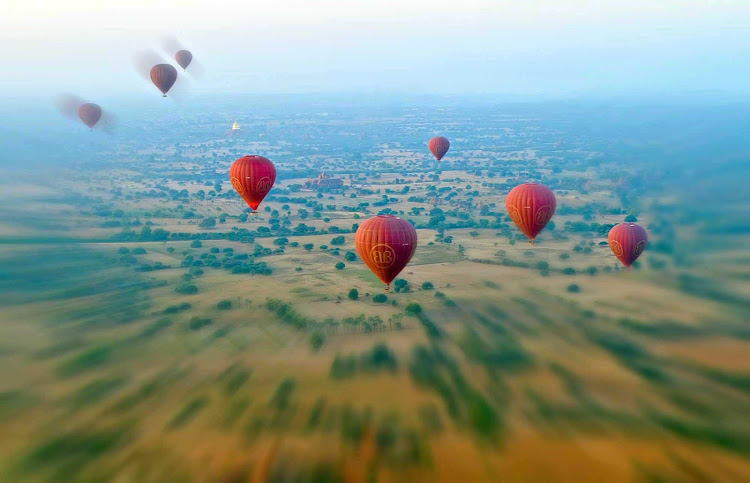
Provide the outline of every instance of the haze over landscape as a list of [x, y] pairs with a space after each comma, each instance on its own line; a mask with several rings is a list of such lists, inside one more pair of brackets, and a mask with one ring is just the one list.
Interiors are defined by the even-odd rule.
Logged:
[[[750, 112], [748, 2], [488, 1], [277, 2], [257, 5], [240, 2], [31, 2], [11, 4], [0, 18], [0, 423], [0, 481], [747, 481], [750, 477], [750, 190]], [[413, 257], [392, 282], [372, 267], [378, 244], [363, 251], [357, 229], [377, 215], [394, 215], [417, 230]], [[507, 194], [528, 182], [546, 185], [556, 203], [533, 216], [541, 231], [530, 245]], [[248, 154], [272, 161], [275, 181], [263, 177], [261, 204], [254, 212], [236, 190], [253, 190], [258, 179], [230, 180], [230, 166]], [[642, 226], [648, 236], [630, 269], [618, 260], [610, 231], [621, 224]], [[144, 58], [174, 64], [178, 45], [194, 56], [170, 90], [140, 71]], [[449, 139], [438, 156], [428, 141], [437, 135]], [[102, 108], [81, 114], [84, 100]]]

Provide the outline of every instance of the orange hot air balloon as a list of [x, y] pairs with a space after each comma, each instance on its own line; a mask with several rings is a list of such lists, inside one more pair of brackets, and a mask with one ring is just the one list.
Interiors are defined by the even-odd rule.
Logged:
[[185, 70], [190, 64], [193, 58], [192, 53], [187, 50], [182, 49], [175, 53], [175, 58], [176, 62]]
[[399, 274], [412, 258], [417, 246], [417, 232], [410, 222], [401, 218], [389, 215], [378, 215], [369, 219], [359, 226], [355, 235], [355, 245], [360, 256], [364, 262], [386, 286], [387, 291], [392, 280]]
[[512, 189], [506, 199], [506, 205], [509, 215], [518, 227], [530, 240], [532, 245], [536, 236], [547, 224], [554, 214], [556, 206], [556, 200], [552, 191], [544, 185], [536, 183], [524, 183]]
[[275, 182], [276, 176], [276, 170], [274, 164], [268, 159], [262, 156], [256, 155], [248, 155], [235, 160], [230, 169], [230, 181], [235, 189], [253, 210], [257, 210], [259, 205], [268, 193]]
[[633, 223], [622, 223], [613, 227], [608, 234], [608, 240], [610, 248], [616, 256], [626, 267], [630, 267], [645, 249], [648, 239], [646, 230], [642, 227]]
[[448, 139], [442, 136], [438, 136], [430, 139], [428, 143], [428, 147], [437, 160], [440, 161], [448, 151], [450, 147], [450, 143]]
[[92, 129], [102, 117], [102, 111], [101, 107], [96, 104], [92, 103], [83, 103], [78, 109], [78, 116], [88, 127]]
[[167, 93], [175, 83], [177, 78], [177, 71], [175, 67], [169, 64], [157, 64], [150, 69], [150, 77], [155, 86], [163, 93], [163, 97], [167, 97]]

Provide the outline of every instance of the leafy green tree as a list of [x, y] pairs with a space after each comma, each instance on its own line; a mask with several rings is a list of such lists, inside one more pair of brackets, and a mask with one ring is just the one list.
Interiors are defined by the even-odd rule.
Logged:
[[358, 300], [359, 296], [359, 293], [357, 289], [356, 288], [352, 288], [349, 292], [348, 294], [348, 298], [352, 300]]
[[385, 294], [377, 294], [379, 295], [375, 295], [372, 300], [376, 303], [383, 303], [387, 302], [388, 298]]
[[325, 341], [325, 337], [322, 332], [316, 331], [311, 334], [310, 339], [310, 344], [313, 351], [316, 352], [320, 349]]
[[209, 228], [207, 229], [214, 228], [216, 225], [216, 219], [212, 217], [207, 217], [209, 218], [205, 218], [200, 222], [199, 226], [202, 228]]
[[180, 285], [179, 285], [174, 289], [177, 293], [189, 295], [195, 294], [199, 291], [198, 290], [197, 286], [188, 283], [184, 283]]
[[343, 270], [344, 269], [346, 265], [342, 262], [338, 262], [337, 264], [336, 262], [335, 268], [339, 270]]
[[409, 303], [405, 308], [406, 313], [407, 313], [411, 315], [418, 315], [422, 313], [422, 308], [420, 304], [416, 303]]

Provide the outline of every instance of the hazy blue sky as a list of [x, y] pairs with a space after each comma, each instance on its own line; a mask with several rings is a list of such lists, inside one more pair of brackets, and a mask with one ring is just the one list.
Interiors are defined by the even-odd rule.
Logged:
[[717, 91], [746, 97], [750, 91], [750, 0], [557, 0], [277, 0], [265, 1], [117, 0], [12, 0], [5, 2], [0, 15], [0, 86], [5, 97], [32, 93], [37, 96], [71, 91], [90, 98], [153, 94], [153, 88], [134, 73], [132, 54], [143, 49], [160, 50], [162, 37], [172, 34], [192, 51], [206, 73], [189, 84], [191, 91], [237, 93], [267, 92], [474, 93], [552, 97], [564, 96]]

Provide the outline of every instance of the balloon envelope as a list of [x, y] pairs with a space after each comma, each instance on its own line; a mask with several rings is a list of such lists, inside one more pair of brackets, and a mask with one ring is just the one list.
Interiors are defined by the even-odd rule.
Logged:
[[450, 146], [450, 141], [446, 138], [441, 136], [437, 136], [430, 139], [428, 143], [428, 147], [437, 160], [440, 161], [448, 151]]
[[388, 286], [410, 261], [417, 247], [417, 232], [410, 222], [401, 218], [389, 215], [379, 215], [369, 219], [359, 226], [355, 235], [355, 245], [360, 256], [364, 262], [380, 280]]
[[174, 84], [177, 78], [177, 71], [175, 67], [169, 64], [157, 64], [150, 69], [150, 77], [155, 86], [162, 92], [165, 98], [166, 94]]
[[613, 227], [608, 234], [608, 240], [610, 248], [616, 256], [626, 267], [630, 267], [645, 249], [648, 239], [646, 230], [639, 225], [632, 223], [622, 223]]
[[513, 188], [506, 198], [506, 205], [509, 215], [521, 231], [533, 242], [538, 233], [545, 227], [554, 214], [556, 206], [556, 199], [551, 190], [542, 184], [534, 183], [524, 183]]
[[276, 170], [274, 164], [268, 159], [262, 156], [256, 155], [248, 155], [235, 160], [230, 169], [230, 181], [235, 189], [253, 210], [257, 210], [259, 205], [268, 193], [275, 182], [276, 176]]
[[102, 111], [101, 107], [96, 104], [92, 103], [83, 103], [78, 109], [78, 116], [89, 128], [93, 128], [102, 117]]
[[175, 55], [175, 59], [178, 64], [185, 70], [190, 64], [192, 60], [192, 53], [187, 50], [179, 50]]

